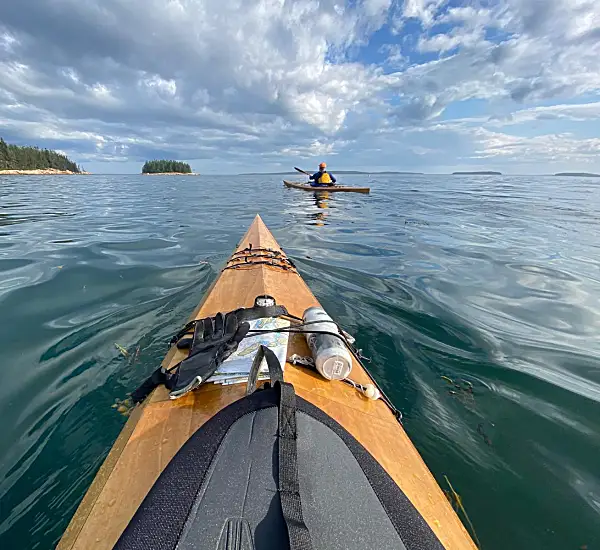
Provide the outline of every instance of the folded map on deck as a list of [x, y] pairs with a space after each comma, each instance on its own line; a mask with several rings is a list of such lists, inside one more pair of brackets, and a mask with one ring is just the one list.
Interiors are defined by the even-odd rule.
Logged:
[[[246, 383], [256, 353], [261, 345], [268, 347], [274, 352], [283, 368], [285, 366], [289, 336], [288, 332], [275, 332], [262, 334], [249, 335], [241, 341], [237, 350], [226, 360], [220, 365], [218, 369], [208, 382], [223, 384]], [[280, 318], [262, 318], [248, 322], [251, 330], [271, 330], [290, 327], [290, 322]], [[259, 379], [268, 379], [267, 362], [263, 359], [260, 370]]]

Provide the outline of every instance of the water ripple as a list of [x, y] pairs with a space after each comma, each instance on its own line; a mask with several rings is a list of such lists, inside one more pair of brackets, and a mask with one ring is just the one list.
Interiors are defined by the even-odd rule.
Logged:
[[[600, 262], [600, 199], [593, 184], [572, 179], [519, 177], [379, 176], [367, 182], [374, 189], [370, 196], [305, 193], [284, 188], [277, 177], [144, 178], [140, 176], [95, 176], [84, 178], [2, 178], [0, 192], [0, 303], [5, 321], [0, 332], [4, 353], [0, 406], [4, 429], [0, 444], [0, 547], [15, 548], [27, 539], [31, 547], [50, 548], [55, 544], [126, 420], [111, 406], [138, 385], [162, 360], [166, 342], [199, 301], [256, 213], [260, 212], [322, 303], [357, 339], [381, 385], [405, 415], [405, 427], [440, 483], [447, 474], [461, 496], [485, 549], [562, 549], [600, 546], [600, 514], [597, 457], [600, 453]], [[347, 184], [366, 184], [359, 176], [347, 176]], [[114, 343], [132, 352], [123, 358]]]

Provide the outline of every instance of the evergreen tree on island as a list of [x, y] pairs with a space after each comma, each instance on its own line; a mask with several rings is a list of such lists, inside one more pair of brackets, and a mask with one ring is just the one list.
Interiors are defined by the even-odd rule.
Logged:
[[152, 160], [145, 163], [142, 169], [142, 174], [171, 173], [180, 173], [189, 174], [193, 172], [189, 164], [182, 162], [170, 160]]
[[82, 171], [76, 164], [64, 155], [60, 153], [46, 149], [40, 149], [36, 147], [9, 145], [0, 136], [0, 170], [36, 170], [53, 169], [78, 173]]

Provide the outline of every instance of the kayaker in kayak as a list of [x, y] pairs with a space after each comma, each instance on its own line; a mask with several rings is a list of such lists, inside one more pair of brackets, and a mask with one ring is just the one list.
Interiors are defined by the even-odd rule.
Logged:
[[314, 180], [310, 183], [312, 187], [327, 187], [332, 186], [336, 183], [336, 179], [332, 174], [327, 172], [325, 162], [321, 162], [319, 166], [319, 171], [309, 177], [309, 180]]

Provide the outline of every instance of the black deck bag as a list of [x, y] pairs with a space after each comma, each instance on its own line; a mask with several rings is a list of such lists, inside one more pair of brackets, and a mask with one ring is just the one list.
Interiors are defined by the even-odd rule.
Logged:
[[[261, 347], [248, 386], [249, 394], [225, 408], [198, 429], [169, 463], [141, 505], [116, 545], [118, 550], [360, 550], [443, 550], [443, 546], [409, 500], [382, 467], [353, 436], [324, 412], [296, 395], [291, 384], [283, 382], [281, 367], [272, 351]], [[268, 361], [272, 386], [256, 391], [256, 375], [264, 353]]]

